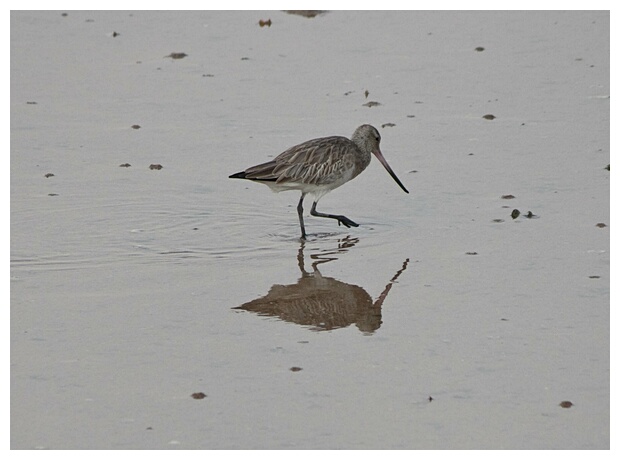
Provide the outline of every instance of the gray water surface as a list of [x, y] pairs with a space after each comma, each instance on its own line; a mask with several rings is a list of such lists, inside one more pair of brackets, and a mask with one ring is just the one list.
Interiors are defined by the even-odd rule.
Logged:
[[[609, 81], [609, 12], [329, 12], [310, 18], [278, 12], [60, 12], [14, 11], [11, 15], [11, 448], [16, 449], [328, 449], [610, 449], [609, 267], [610, 263]], [[318, 136], [349, 135], [362, 123], [374, 124], [382, 134], [382, 152], [411, 194], [405, 195], [375, 159], [362, 175], [322, 199], [318, 210], [345, 215], [361, 225], [349, 230], [328, 219], [306, 217], [307, 242], [300, 243], [296, 192], [274, 194], [260, 184], [228, 179], [228, 175], [269, 159], [295, 144]]]

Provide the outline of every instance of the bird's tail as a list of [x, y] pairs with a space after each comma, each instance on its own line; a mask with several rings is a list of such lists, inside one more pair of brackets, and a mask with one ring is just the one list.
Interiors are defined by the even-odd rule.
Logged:
[[277, 165], [275, 161], [271, 161], [266, 163], [265, 163], [251, 167], [241, 172], [232, 175], [228, 178], [235, 178], [246, 179], [254, 181], [267, 182], [274, 182], [278, 180], [278, 175], [274, 174], [274, 170]]

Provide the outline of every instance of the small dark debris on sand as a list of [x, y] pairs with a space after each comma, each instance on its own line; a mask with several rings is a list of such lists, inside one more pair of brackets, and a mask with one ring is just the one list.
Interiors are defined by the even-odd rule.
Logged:
[[264, 20], [260, 19], [258, 23], [261, 28], [266, 26], [269, 27], [270, 27], [272, 23], [271, 19]]
[[559, 405], [560, 407], [565, 408], [569, 408], [573, 406], [573, 403], [569, 401], [562, 401]]
[[485, 48], [480, 46], [479, 46], [475, 48], [475, 51], [480, 52], [484, 51]]
[[393, 127], [397, 125], [393, 123], [384, 123], [386, 124], [382, 124], [381, 127], [384, 128], [389, 127]]
[[499, 219], [500, 218], [496, 219], [493, 219], [492, 222], [496, 223], [500, 223], [504, 222], [504, 219]]
[[114, 38], [120, 35], [120, 33], [118, 33], [115, 31], [113, 31], [112, 36]]
[[[524, 217], [528, 219], [538, 219], [539, 217], [540, 216], [536, 215], [530, 211], [525, 212], [527, 213], [522, 213], [517, 209], [513, 209], [511, 213], [511, 215], [512, 219], [516, 219], [520, 216]], [[503, 208], [508, 208], [508, 206], [503, 206]]]
[[467, 252], [464, 254], [469, 255], [478, 255], [478, 253], [473, 251], [471, 252]]
[[54, 177], [55, 175], [52, 173], [47, 173], [43, 176], [46, 178]]
[[160, 164], [151, 164], [149, 167], [149, 169], [154, 170], [160, 170], [164, 167]]
[[598, 275], [592, 275], [588, 277], [591, 279], [598, 279], [602, 278]]
[[137, 124], [135, 124], [131, 126], [132, 129], [136, 129], [136, 130], [141, 128], [141, 126]]
[[494, 115], [490, 114], [487, 114], [482, 117], [483, 118], [487, 120], [494, 120], [496, 117]]
[[298, 372], [302, 370], [302, 368], [300, 367], [294, 366], [290, 368], [290, 371], [294, 372]]
[[609, 164], [604, 168], [608, 171], [610, 171], [610, 165]]
[[432, 402], [434, 398], [431, 396], [429, 396], [428, 399], [429, 402]]
[[128, 163], [122, 163], [124, 164], [120, 164], [119, 167], [122, 167], [127, 168], [132, 166]]
[[49, 193], [48, 196], [58, 196], [58, 194], [56, 193]]
[[38, 103], [34, 101], [27, 101], [26, 104], [29, 105], [35, 105]]
[[604, 223], [598, 223], [597, 222], [596, 227], [600, 228], [604, 228], [608, 226]]
[[170, 55], [166, 56], [165, 57], [165, 58], [180, 59], [184, 58], [188, 56], [186, 53], [180, 52], [172, 52]]
[[203, 399], [207, 397], [207, 395], [202, 392], [196, 392], [198, 393], [194, 393], [190, 396], [194, 399]]
[[371, 107], [382, 105], [378, 102], [374, 101], [370, 101], [362, 106]]
[[328, 11], [320, 10], [284, 10], [285, 13], [302, 16], [308, 18], [313, 18], [319, 15], [325, 14]]
[[369, 91], [367, 90], [365, 90], [364, 95], [365, 95], [365, 99], [367, 99], [369, 94]]
[[506, 194], [508, 195], [503, 195], [502, 194], [501, 199], [514, 199], [515, 197], [515, 196], [511, 194]]

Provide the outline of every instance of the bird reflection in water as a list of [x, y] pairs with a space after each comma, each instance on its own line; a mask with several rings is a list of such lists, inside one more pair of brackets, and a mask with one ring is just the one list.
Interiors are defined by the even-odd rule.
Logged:
[[309, 255], [312, 260], [312, 273], [307, 272], [304, 263], [305, 240], [302, 240], [298, 255], [298, 265], [302, 275], [296, 284], [286, 285], [274, 284], [265, 296], [243, 304], [233, 309], [253, 312], [262, 316], [273, 316], [285, 321], [307, 326], [312, 330], [323, 331], [341, 328], [354, 324], [364, 333], [371, 334], [381, 326], [382, 322], [381, 308], [393, 284], [406, 269], [410, 259], [405, 260], [402, 266], [390, 280], [375, 302], [362, 287], [323, 276], [318, 269], [318, 265], [338, 259], [338, 255], [346, 252], [358, 242], [358, 238], [347, 237], [340, 240], [336, 249]]

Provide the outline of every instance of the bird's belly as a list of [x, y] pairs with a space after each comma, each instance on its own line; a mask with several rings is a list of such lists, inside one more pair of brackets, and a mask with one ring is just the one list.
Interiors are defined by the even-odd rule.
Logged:
[[308, 183], [303, 181], [291, 180], [280, 182], [265, 182], [265, 184], [269, 186], [273, 192], [279, 192], [293, 190], [298, 190], [305, 194], [313, 195], [316, 202], [323, 196], [332, 190], [346, 183], [354, 177], [352, 173], [348, 171], [332, 182], [320, 184]]

